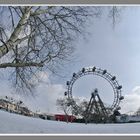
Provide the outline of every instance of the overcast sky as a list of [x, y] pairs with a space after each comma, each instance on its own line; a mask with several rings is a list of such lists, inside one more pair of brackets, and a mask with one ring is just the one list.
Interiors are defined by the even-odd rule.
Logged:
[[[140, 6], [134, 7], [125, 8], [122, 12], [119, 23], [115, 25], [115, 29], [112, 28], [111, 21], [107, 16], [103, 16], [99, 19], [94, 19], [90, 21], [90, 25], [84, 30], [89, 32], [85, 39], [81, 38], [78, 38], [75, 45], [76, 49], [75, 54], [75, 61], [64, 70], [68, 71], [65, 79], [57, 78], [58, 77], [53, 78], [53, 81], [50, 81], [51, 77], [47, 72], [43, 73], [39, 73], [42, 77], [44, 82], [39, 84], [36, 95], [39, 95], [35, 98], [24, 98], [25, 103], [35, 110], [39, 110], [46, 112], [57, 112], [55, 103], [57, 98], [64, 95], [65, 87], [66, 80], [70, 80], [73, 72], [78, 72], [82, 67], [95, 66], [102, 69], [106, 69], [112, 74], [116, 76], [119, 84], [123, 86], [122, 95], [124, 95], [125, 99], [121, 104], [122, 110], [121, 112], [124, 113], [136, 110], [140, 105]], [[76, 82], [73, 88], [73, 94], [74, 96], [90, 98], [90, 93], [94, 88], [98, 88], [100, 95], [104, 101], [111, 104], [113, 101], [113, 91], [110, 85], [105, 80], [95, 76], [88, 76], [80, 79]], [[11, 91], [9, 88], [8, 84], [4, 79], [0, 84], [1, 91], [1, 95], [9, 95]], [[11, 95], [16, 97], [18, 95]]]

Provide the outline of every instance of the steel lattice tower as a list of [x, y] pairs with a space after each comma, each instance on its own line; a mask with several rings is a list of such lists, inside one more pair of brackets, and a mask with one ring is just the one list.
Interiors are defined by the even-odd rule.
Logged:
[[86, 123], [89, 122], [106, 122], [108, 118], [108, 113], [104, 105], [104, 104], [101, 99], [98, 93], [98, 90], [96, 89], [91, 93], [91, 97], [86, 110], [85, 113], [84, 118]]

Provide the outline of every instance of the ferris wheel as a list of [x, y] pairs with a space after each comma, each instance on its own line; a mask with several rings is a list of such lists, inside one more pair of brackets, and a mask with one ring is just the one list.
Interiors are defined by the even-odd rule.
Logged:
[[[71, 102], [70, 103], [71, 106], [76, 109], [77, 107], [78, 109], [78, 104], [76, 102], [73, 98], [73, 93], [74, 95], [72, 88], [73, 90], [73, 86], [77, 79], [78, 79], [87, 75], [96, 75], [100, 77], [105, 79], [110, 84], [113, 89], [113, 94], [114, 98], [112, 104], [110, 104], [108, 108], [113, 112], [113, 111], [118, 110], [120, 109], [119, 105], [122, 99], [123, 101], [124, 97], [125, 96], [122, 96], [121, 92], [122, 86], [120, 85], [119, 84], [117, 80], [116, 81], [116, 76], [114, 76], [108, 72], [108, 71], [104, 69], [105, 70], [95, 67], [96, 66], [92, 67], [86, 67], [82, 68], [79, 72], [75, 73], [73, 73], [71, 80], [66, 82], [67, 90], [64, 94]], [[100, 98], [99, 96], [98, 94], [98, 98]]]

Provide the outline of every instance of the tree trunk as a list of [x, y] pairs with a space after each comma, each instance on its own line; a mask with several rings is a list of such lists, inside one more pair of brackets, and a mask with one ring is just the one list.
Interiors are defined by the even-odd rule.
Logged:
[[8, 41], [2, 44], [4, 45], [0, 46], [0, 58], [4, 56], [6, 54], [11, 50], [12, 50], [12, 48], [16, 46], [19, 41], [19, 36], [24, 27], [24, 25], [25, 25], [27, 21], [30, 16], [31, 7], [27, 7], [26, 6], [25, 11], [22, 16], [18, 23], [16, 28], [15, 28]]

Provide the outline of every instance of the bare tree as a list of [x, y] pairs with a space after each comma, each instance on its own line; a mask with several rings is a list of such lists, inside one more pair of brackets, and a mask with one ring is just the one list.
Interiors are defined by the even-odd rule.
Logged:
[[58, 109], [62, 110], [65, 114], [66, 118], [66, 122], [68, 122], [68, 115], [72, 112], [71, 108], [72, 109], [70, 105], [69, 99], [67, 98], [59, 98], [58, 100], [57, 98], [56, 105], [58, 108]]
[[[89, 16], [98, 17], [101, 13], [101, 8], [96, 6], [91, 7], [79, 6], [1, 6], [0, 9], [1, 20], [0, 21], [0, 58], [4, 57], [9, 56], [7, 61], [2, 61], [0, 64], [0, 68], [9, 68], [12, 73], [12, 79], [14, 83], [16, 91], [20, 93], [22, 92], [24, 93], [33, 92], [34, 87], [36, 86], [32, 80], [31, 80], [33, 76], [36, 77], [36, 72], [40, 70], [44, 70], [48, 69], [54, 73], [56, 72], [57, 68], [56, 66], [60, 66], [63, 62], [67, 60], [74, 50], [73, 43], [77, 37], [78, 34], [84, 33], [85, 24], [87, 21]], [[113, 11], [113, 15], [115, 14], [116, 8]]]
[[109, 7], [109, 12], [108, 17], [111, 19], [113, 28], [115, 28], [116, 23], [118, 23], [120, 19], [122, 12], [121, 12], [123, 8], [124, 10], [124, 7], [112, 6], [114, 7]]
[[138, 116], [140, 116], [140, 106], [134, 114]]
[[[25, 93], [28, 91], [32, 92], [32, 90], [35, 85], [31, 80], [32, 76], [36, 76], [36, 71], [41, 70], [47, 69], [53, 72], [56, 70], [56, 65], [60, 64], [68, 59], [71, 53], [72, 54], [74, 47], [71, 45], [77, 36], [79, 34], [83, 33], [84, 25], [88, 18], [91, 14], [90, 8], [88, 7], [72, 6], [74, 7], [62, 6], [6, 6], [4, 7], [0, 7], [0, 13], [1, 17], [0, 26], [0, 59], [6, 55], [10, 54], [8, 61], [4, 62], [4, 61], [0, 64], [0, 68], [12, 68], [12, 77], [16, 88], [19, 93], [21, 88]], [[92, 16], [97, 17], [100, 13], [99, 7], [92, 7]]]
[[84, 114], [88, 106], [88, 101], [84, 100], [86, 99], [82, 100], [81, 99], [77, 97], [77, 98], [72, 99], [68, 98], [61, 98], [57, 99], [56, 104], [57, 107], [64, 112], [66, 116], [69, 114], [70, 114], [74, 115], [78, 117], [78, 116], [80, 117], [84, 117], [85, 114]]
[[84, 100], [82, 101], [81, 101], [80, 105], [79, 105], [81, 109], [81, 116], [84, 117], [85, 116], [85, 112], [88, 106], [88, 101]]

